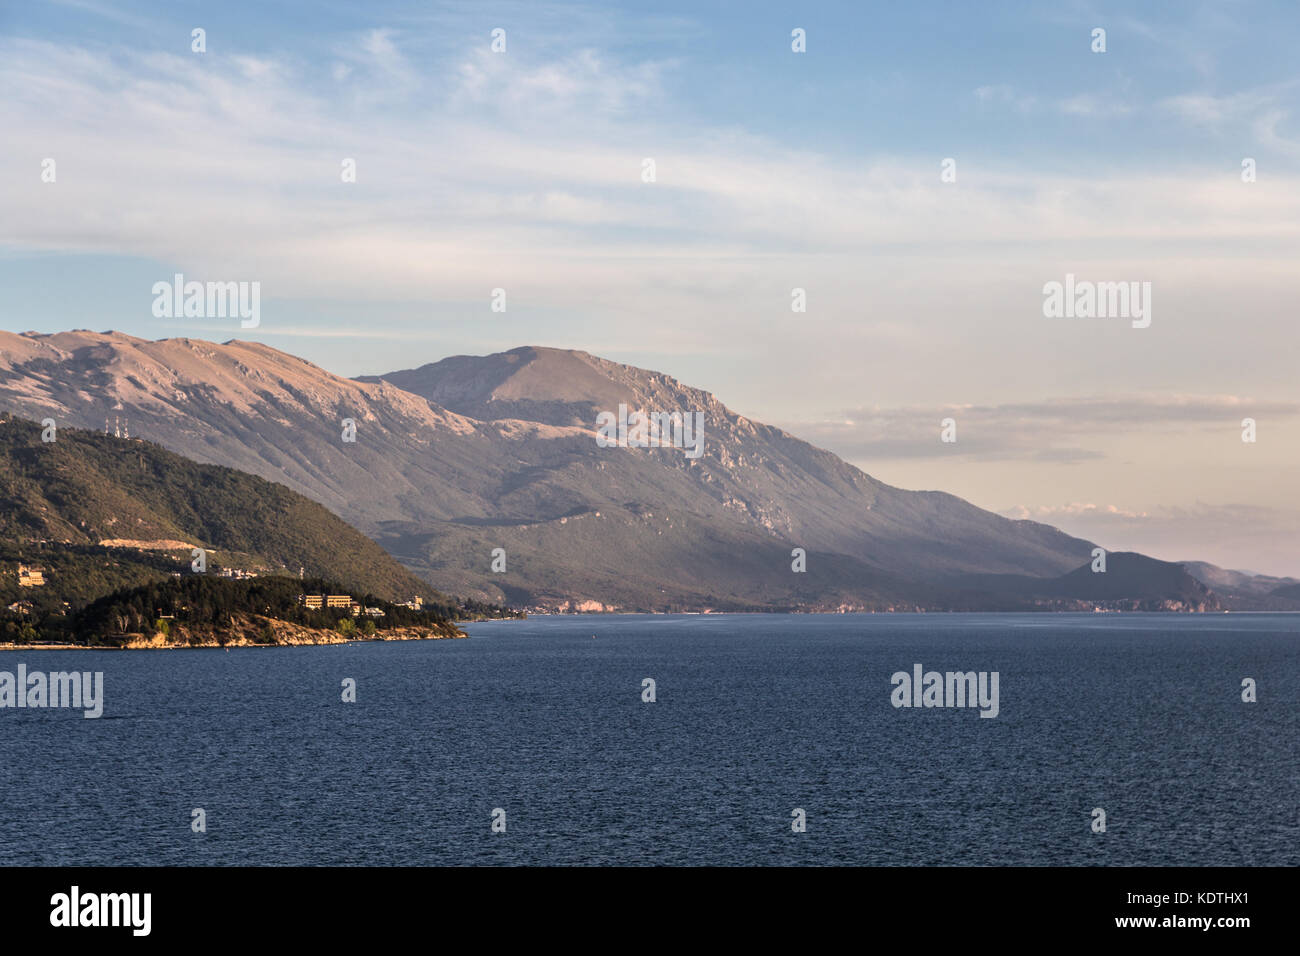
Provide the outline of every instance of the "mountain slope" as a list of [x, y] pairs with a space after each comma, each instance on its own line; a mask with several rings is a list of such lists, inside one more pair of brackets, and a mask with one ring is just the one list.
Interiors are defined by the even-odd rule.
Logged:
[[[140, 565], [158, 570], [189, 568], [191, 547], [208, 549], [209, 568], [256, 568], [329, 577], [388, 600], [409, 600], [415, 593], [431, 597], [432, 589], [399, 564], [379, 546], [320, 505], [280, 485], [224, 467], [197, 464], [145, 441], [132, 441], [61, 427], [53, 443], [42, 442], [40, 426], [19, 419], [0, 420], [0, 537], [5, 562], [60, 563], [67, 554], [98, 555], [123, 567], [120, 586], [137, 584]], [[77, 581], [59, 581], [59, 594], [76, 593]], [[9, 595], [15, 574], [4, 575], [4, 594]]]
[[1224, 569], [1205, 562], [1187, 560], [1181, 564], [1194, 577], [1217, 594], [1225, 608], [1232, 610], [1300, 611], [1300, 583], [1296, 579], [1254, 574], [1250, 572]]
[[1093, 608], [1142, 611], [1218, 611], [1223, 606], [1218, 595], [1194, 576], [1180, 563], [1160, 561], [1134, 552], [1114, 552], [1107, 555], [1106, 571], [1094, 571], [1091, 562], [1064, 575], [1052, 579], [1001, 575], [974, 575], [960, 579], [961, 595], [953, 603], [973, 606], [990, 594], [1003, 603], [1012, 596], [1022, 597], [1030, 605], [1082, 610]]
[[[78, 331], [49, 335], [0, 333], [0, 408], [97, 429], [108, 418], [129, 419], [132, 432], [200, 461], [216, 461], [286, 484], [343, 516], [444, 590], [525, 605], [674, 609], [713, 607], [939, 607], [953, 578], [973, 573], [1055, 578], [1086, 564], [1094, 545], [1038, 523], [1005, 519], [946, 493], [895, 489], [796, 437], [733, 412], [711, 395], [658, 373], [615, 363], [580, 352], [528, 347], [483, 357], [460, 356], [376, 378], [346, 379], [264, 345], [235, 341], [220, 345], [183, 338], [153, 342], [124, 335]], [[616, 413], [621, 403], [634, 410], [703, 414], [702, 454], [692, 459], [680, 448], [601, 448], [594, 437], [598, 413]], [[808, 552], [807, 574], [791, 572], [793, 548]], [[506, 551], [506, 572], [490, 570], [496, 548]], [[356, 442], [342, 440], [344, 418], [356, 423]]]
[[[580, 352], [526, 347], [485, 357], [460, 356], [363, 382], [387, 382], [452, 412], [517, 432], [529, 427], [579, 435], [567, 441], [531, 442], [538, 454], [498, 500], [498, 512], [553, 518], [551, 522], [497, 522], [490, 532], [465, 522], [424, 533], [458, 538], [472, 551], [496, 542], [507, 549], [547, 555], [550, 563], [569, 557], [566, 579], [602, 577], [598, 590], [627, 606], [632, 587], [619, 585], [629, 542], [635, 542], [636, 571], [669, 590], [743, 604], [745, 593], [767, 602], [854, 603], [892, 595], [898, 603], [928, 599], [932, 583], [948, 575], [981, 570], [1055, 576], [1088, 561], [1092, 545], [1035, 522], [1007, 520], [945, 493], [903, 491], [880, 482], [828, 452], [729, 410], [710, 394], [664, 375], [615, 363]], [[705, 425], [703, 454], [694, 462], [675, 449], [601, 449], [592, 431], [600, 411], [616, 412], [622, 403], [632, 410], [703, 412]], [[411, 559], [423, 549], [437, 557], [436, 545], [401, 537], [413, 529], [387, 527], [389, 548]], [[807, 577], [793, 576], [789, 568], [792, 546], [820, 553]], [[576, 527], [556, 527], [556, 515]]]

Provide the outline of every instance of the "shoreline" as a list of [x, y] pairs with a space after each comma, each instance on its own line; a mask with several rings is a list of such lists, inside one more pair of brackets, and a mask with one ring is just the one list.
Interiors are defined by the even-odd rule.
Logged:
[[466, 639], [470, 636], [463, 631], [455, 635], [439, 634], [377, 638], [261, 643], [241, 640], [224, 643], [206, 642], [196, 644], [184, 643], [172, 643], [150, 640], [133, 640], [121, 645], [95, 645], [42, 643], [26, 644], [0, 643], [0, 651], [52, 651], [59, 650], [102, 651], [163, 650], [204, 650], [322, 646], [337, 646], [354, 644]]

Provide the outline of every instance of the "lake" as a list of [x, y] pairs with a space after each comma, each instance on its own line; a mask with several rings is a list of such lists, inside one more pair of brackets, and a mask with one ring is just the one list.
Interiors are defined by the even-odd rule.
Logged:
[[[1300, 614], [928, 614], [924, 615], [568, 616], [470, 624], [468, 640], [226, 650], [5, 652], [0, 671], [103, 671], [103, 717], [85, 720], [80, 710], [0, 709], [0, 864], [489, 864], [1300, 865]], [[998, 673], [997, 717], [982, 718], [978, 707], [894, 707], [892, 674], [925, 671]], [[1256, 681], [1257, 703], [1242, 702], [1242, 679]], [[207, 832], [191, 832], [193, 809], [205, 810]], [[343, 680], [356, 681], [356, 703], [341, 701]], [[1094, 809], [1105, 810], [1106, 832], [1093, 832]], [[790, 828], [796, 808], [806, 815], [806, 833]], [[497, 809], [505, 810], [505, 833], [490, 830]], [[654, 702], [643, 702], [644, 679], [654, 680]]]

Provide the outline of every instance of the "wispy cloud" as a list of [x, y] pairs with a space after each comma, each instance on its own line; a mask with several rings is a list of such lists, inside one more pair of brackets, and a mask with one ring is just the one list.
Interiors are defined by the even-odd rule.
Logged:
[[1157, 106], [1190, 123], [1224, 135], [1238, 135], [1248, 142], [1295, 157], [1300, 155], [1300, 133], [1288, 136], [1278, 129], [1290, 120], [1291, 110], [1300, 83], [1299, 79], [1227, 94], [1187, 93], [1162, 99]]
[[[1112, 241], [1269, 237], [1300, 241], [1300, 182], [1275, 182], [1268, 195], [1244, 193], [1230, 179], [1193, 179], [1179, 173], [1099, 180], [981, 167], [948, 192], [939, 183], [937, 162], [882, 158], [866, 165], [728, 130], [679, 131], [643, 120], [629, 104], [655, 101], [668, 61], [621, 61], [583, 49], [547, 65], [477, 50], [462, 57], [457, 82], [430, 105], [407, 89], [424, 90], [392, 31], [377, 30], [358, 38], [346, 85], [367, 90], [366, 102], [391, 96], [409, 107], [400, 117], [334, 100], [332, 64], [266, 56], [180, 55], [62, 47], [30, 40], [0, 40], [0, 80], [11, 93], [0, 108], [11, 146], [0, 161], [0, 198], [9, 212], [0, 225], [0, 242], [29, 248], [124, 252], [176, 262], [195, 271], [259, 275], [281, 295], [473, 296], [502, 283], [505, 263], [512, 281], [558, 307], [578, 281], [614, 308], [634, 290], [675, 306], [665, 290], [709, 288], [724, 262], [729, 282], [751, 282], [769, 270], [762, 257], [851, 256], [941, 241], [974, 249], [994, 243], [1073, 239]], [[62, 162], [57, 189], [33, 190], [32, 157], [54, 156]], [[340, 184], [339, 165], [346, 156], [357, 160], [357, 184]], [[643, 159], [656, 162], [657, 183], [641, 182]], [[1197, 217], [1184, 214], [1189, 194], [1197, 196]]]
[[[851, 409], [839, 420], [786, 424], [790, 430], [849, 459], [862, 462], [916, 458], [971, 458], [986, 461], [1025, 460], [1066, 464], [1103, 458], [1116, 433], [1134, 434], [1157, 429], [1166, 436], [1175, 430], [1239, 433], [1243, 416], [1269, 420], [1290, 419], [1300, 414], [1300, 402], [1259, 401], [1240, 396], [1224, 395], [1153, 396], [1133, 395], [1065, 399], [994, 405], [949, 405]], [[949, 444], [940, 442], [940, 422], [947, 417], [955, 420], [958, 440]]]
[[1116, 116], [1125, 115], [1135, 110], [1130, 104], [1114, 97], [1107, 97], [1091, 94], [1079, 94], [1060, 101], [1057, 105], [1061, 112], [1068, 115], [1088, 117]]
[[1048, 523], [1060, 522], [1064, 520], [1084, 516], [1092, 518], [1103, 517], [1117, 521], [1139, 521], [1149, 517], [1148, 512], [1135, 512], [1125, 510], [1115, 505], [1100, 505], [1093, 503], [1075, 502], [1062, 505], [1043, 505], [1031, 506], [1019, 505], [1001, 512], [1004, 516], [1020, 520], [1028, 519]]
[[998, 84], [982, 85], [973, 91], [976, 98], [983, 105], [1005, 105], [1023, 113], [1032, 112], [1040, 103], [1036, 96], [1017, 90], [1013, 85], [1005, 84]]
[[1300, 536], [1300, 515], [1293, 510], [1251, 503], [1214, 504], [1199, 502], [1187, 506], [1172, 505], [1136, 510], [1113, 504], [1075, 503], [1055, 505], [1021, 505], [1002, 511], [1006, 517], [1039, 521], [1102, 544], [1112, 550], [1136, 550], [1168, 561], [1207, 560], [1226, 568], [1282, 575], [1298, 573], [1289, 543]]

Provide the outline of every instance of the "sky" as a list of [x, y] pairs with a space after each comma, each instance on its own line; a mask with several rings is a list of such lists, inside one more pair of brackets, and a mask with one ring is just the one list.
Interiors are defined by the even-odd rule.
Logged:
[[[349, 376], [533, 344], [580, 349], [706, 387], [733, 410], [808, 438], [894, 486], [949, 491], [1002, 514], [1045, 521], [1114, 549], [1300, 577], [1300, 332], [1300, 7], [1293, 2], [1137, 3], [558, 3], [128, 2], [124, 0], [0, 0], [0, 327], [9, 330], [113, 329], [148, 338], [257, 339]], [[237, 319], [154, 317], [152, 285], [179, 272], [191, 280], [260, 282], [261, 325], [242, 330]], [[1045, 316], [1044, 286], [1077, 281], [1150, 283], [1150, 320]], [[956, 422], [956, 442], [940, 441], [943, 419]], [[1242, 442], [1243, 418], [1256, 420], [1256, 441]], [[491, 310], [493, 289], [505, 289], [505, 312]]]

